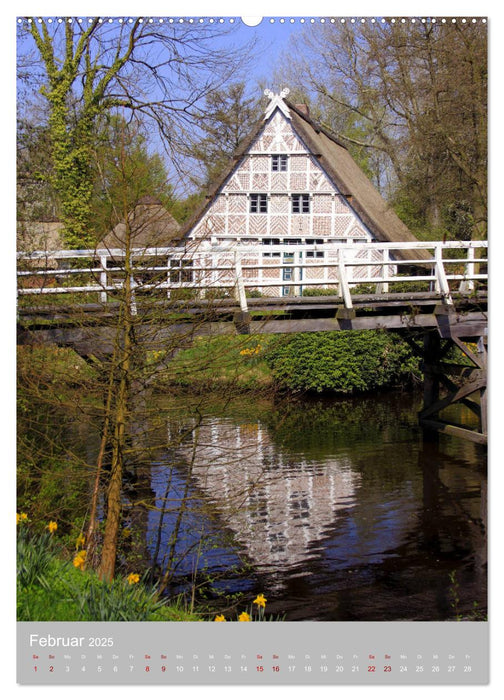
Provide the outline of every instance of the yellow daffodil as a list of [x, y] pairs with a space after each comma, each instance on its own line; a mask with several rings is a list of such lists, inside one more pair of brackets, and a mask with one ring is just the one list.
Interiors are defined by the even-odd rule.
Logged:
[[75, 546], [77, 550], [78, 549], [84, 545], [85, 541], [85, 536], [81, 533], [80, 533], [76, 540]]
[[47, 526], [47, 528], [52, 535], [58, 528], [57, 522], [51, 520]]
[[250, 621], [250, 615], [246, 612], [242, 612], [239, 617], [239, 621]]
[[253, 602], [253, 603], [259, 605], [257, 606], [262, 607], [264, 608], [267, 601], [263, 594], [259, 594]]
[[73, 562], [74, 567], [78, 568], [82, 570], [83, 570], [85, 564], [86, 558], [86, 551], [82, 550], [74, 557]]
[[140, 577], [138, 574], [130, 573], [127, 578], [128, 582], [130, 585], [138, 583], [140, 579]]
[[19, 524], [20, 522], [24, 522], [28, 520], [28, 515], [24, 512], [20, 514], [16, 513], [16, 524]]
[[214, 619], [214, 621], [221, 622], [221, 621], [225, 621], [225, 617], [222, 615], [217, 615]]

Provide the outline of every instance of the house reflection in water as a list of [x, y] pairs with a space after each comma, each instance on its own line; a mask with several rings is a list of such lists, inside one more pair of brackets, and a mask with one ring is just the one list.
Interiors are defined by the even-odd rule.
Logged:
[[310, 547], [326, 534], [342, 510], [354, 504], [354, 494], [360, 478], [351, 468], [350, 461], [331, 459], [308, 460], [300, 455], [283, 453], [271, 440], [268, 430], [258, 423], [240, 424], [220, 420], [210, 421], [200, 427], [197, 442], [191, 449], [193, 465], [192, 474], [197, 485], [205, 494], [219, 512], [224, 522], [234, 533], [250, 562], [266, 572], [296, 566], [310, 557]]

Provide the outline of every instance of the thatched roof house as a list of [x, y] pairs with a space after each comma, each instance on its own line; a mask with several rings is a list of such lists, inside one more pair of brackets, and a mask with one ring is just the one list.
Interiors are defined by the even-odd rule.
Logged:
[[28, 221], [18, 220], [17, 225], [17, 250], [27, 253], [31, 253], [35, 251], [53, 251], [65, 249], [65, 243], [62, 235], [63, 225], [60, 221]]
[[[165, 247], [177, 245], [180, 239], [180, 225], [156, 197], [144, 196], [137, 203], [129, 215], [128, 222], [130, 229], [132, 247], [141, 249]], [[98, 245], [98, 249], [125, 249], [127, 229], [125, 222], [120, 222], [103, 239]]]
[[[296, 105], [285, 99], [288, 90], [278, 95], [269, 94], [270, 100], [265, 116], [256, 122], [218, 180], [210, 185], [206, 200], [181, 229], [179, 237], [197, 240], [211, 235], [218, 238], [219, 231], [237, 235], [237, 240], [247, 243], [243, 234], [272, 235], [311, 235], [324, 238], [327, 242], [346, 241], [359, 238], [381, 242], [417, 242], [416, 238], [401, 220], [353, 159], [348, 150], [333, 134], [311, 119], [306, 105]], [[282, 195], [286, 198], [306, 197], [310, 203], [301, 226], [301, 218], [293, 215], [296, 210], [291, 207], [287, 218], [287, 207], [291, 206], [279, 200]], [[264, 222], [259, 224], [260, 216], [238, 195], [246, 195], [249, 201], [254, 197], [264, 197]], [[275, 165], [283, 153], [290, 163], [284, 167]], [[426, 251], [415, 251], [415, 258], [430, 259]], [[410, 258], [409, 250], [395, 257]], [[239, 222], [238, 212], [249, 220]], [[329, 206], [329, 195], [336, 204]], [[281, 211], [285, 214], [282, 222]]]

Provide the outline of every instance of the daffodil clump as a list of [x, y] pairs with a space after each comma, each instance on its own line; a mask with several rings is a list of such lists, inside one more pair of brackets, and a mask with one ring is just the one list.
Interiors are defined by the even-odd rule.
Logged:
[[259, 344], [258, 344], [253, 348], [244, 348], [240, 351], [240, 355], [243, 356], [251, 356], [258, 355], [263, 347]]
[[[257, 595], [252, 604], [249, 611], [243, 611], [239, 614], [237, 619], [241, 622], [258, 621], [265, 621], [265, 609], [267, 600], [262, 593]], [[219, 614], [214, 617], [214, 622], [221, 622], [226, 621], [225, 615]]]
[[86, 550], [82, 550], [77, 553], [73, 560], [73, 563], [74, 567], [80, 569], [80, 570], [84, 570], [86, 559]]
[[18, 621], [48, 620], [97, 621], [162, 621], [201, 620], [200, 614], [186, 609], [184, 604], [160, 597], [156, 587], [147, 583], [139, 573], [133, 572], [116, 578], [110, 582], [102, 581], [87, 563], [86, 538], [82, 532], [74, 539], [75, 549], [69, 557], [68, 546], [64, 543], [63, 527], [55, 520], [34, 523], [26, 512], [16, 512], [17, 534], [16, 607]]

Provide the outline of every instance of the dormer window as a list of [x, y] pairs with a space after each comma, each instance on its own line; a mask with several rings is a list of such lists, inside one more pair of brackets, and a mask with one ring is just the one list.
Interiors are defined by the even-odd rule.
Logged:
[[292, 194], [292, 213], [298, 214], [303, 213], [310, 213], [310, 198], [309, 194]]
[[271, 156], [271, 168], [273, 172], [286, 172], [288, 163], [287, 154], [276, 154]]
[[250, 194], [250, 213], [267, 213], [267, 194], [263, 193], [256, 194]]

